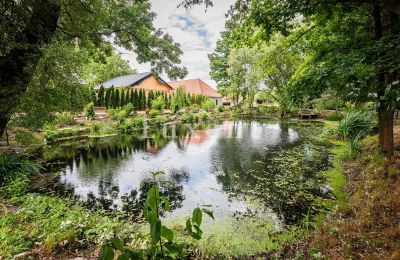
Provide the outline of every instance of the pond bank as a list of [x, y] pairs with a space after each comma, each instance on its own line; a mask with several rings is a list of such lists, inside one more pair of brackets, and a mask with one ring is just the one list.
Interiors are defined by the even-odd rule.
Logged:
[[375, 259], [400, 259], [400, 220], [398, 216], [400, 209], [400, 124], [394, 126], [394, 130], [397, 150], [391, 160], [381, 156], [378, 151], [378, 136], [369, 137], [363, 142], [362, 151], [356, 159], [347, 161], [342, 165], [346, 178], [344, 193], [347, 202], [339, 203], [336, 211], [330, 215], [310, 234], [309, 238], [289, 245], [280, 255], [284, 258], [294, 258], [300, 256], [307, 259], [314, 256], [325, 257], [329, 259], [358, 259], [362, 258]]
[[[272, 233], [268, 234], [278, 241], [275, 241], [273, 246], [269, 249], [276, 249], [280, 247], [280, 245], [289, 243], [289, 241], [301, 239], [307, 234], [305, 227], [311, 227], [311, 221], [307, 221], [299, 225], [294, 227], [286, 232]], [[21, 207], [26, 207], [30, 204], [34, 204], [36, 203], [32, 200], [27, 199], [28, 203], [24, 203], [24, 201], [20, 202]], [[42, 216], [38, 218], [57, 218], [57, 210], [54, 216]], [[71, 227], [73, 230], [70, 232], [78, 232], [75, 229], [79, 231], [79, 227]], [[71, 243], [74, 245], [74, 243], [68, 240], [64, 246]], [[97, 228], [89, 225], [88, 225], [89, 229]], [[58, 253], [58, 250], [53, 250], [52, 253]], [[90, 241], [89, 238], [81, 238], [79, 239], [84, 239]], [[57, 234], [62, 238], [64, 234]], [[63, 245], [61, 242], [60, 248], [63, 249]], [[90, 249], [94, 245], [88, 245]], [[213, 254], [209, 251], [207, 254], [211, 253], [211, 257]], [[86, 237], [86, 230], [84, 234]], [[77, 238], [80, 236], [76, 234]], [[268, 231], [267, 229], [267, 233], [273, 230]], [[40, 238], [35, 238], [38, 239], [40, 242]], [[42, 196], [38, 196], [39, 199]], [[94, 235], [95, 238], [98, 235]], [[62, 204], [62, 199], [60, 201]], [[75, 224], [71, 225], [74, 226]], [[44, 243], [46, 242], [41, 242]]]

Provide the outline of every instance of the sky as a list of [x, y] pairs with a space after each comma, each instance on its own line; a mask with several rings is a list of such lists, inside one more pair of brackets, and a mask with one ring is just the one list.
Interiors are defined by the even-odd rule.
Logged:
[[[211, 86], [215, 88], [217, 84], [209, 77], [209, 65], [208, 54], [213, 52], [216, 46], [216, 43], [225, 27], [225, 15], [229, 8], [236, 0], [222, 0], [214, 1], [214, 6], [205, 11], [205, 6], [196, 6], [187, 11], [184, 7], [176, 8], [182, 0], [150, 0], [152, 6], [152, 10], [158, 14], [154, 22], [155, 28], [160, 28], [165, 32], [171, 35], [175, 42], [181, 43], [181, 48], [184, 53], [181, 58], [183, 66], [187, 68], [189, 73], [186, 79], [199, 78], [205, 81]], [[129, 61], [130, 66], [140, 72], [150, 71], [150, 64], [138, 64], [134, 54], [128, 52], [129, 54], [122, 54], [123, 58]], [[161, 75], [165, 80], [169, 80], [165, 75]], [[119, 49], [123, 53], [128, 51]]]

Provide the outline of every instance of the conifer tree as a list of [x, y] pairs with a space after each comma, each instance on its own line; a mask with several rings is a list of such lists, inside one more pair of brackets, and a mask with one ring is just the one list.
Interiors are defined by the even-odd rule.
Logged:
[[110, 104], [110, 90], [107, 90], [105, 93], [104, 107], [105, 106], [107, 108], [109, 108]]
[[105, 87], [101, 86], [98, 93], [98, 106], [102, 106], [101, 107], [105, 106], [104, 93], [104, 88]]
[[114, 95], [115, 99], [114, 102], [115, 108], [119, 107], [120, 105], [120, 92], [118, 88], [116, 88], [115, 91], [115, 97]]
[[135, 89], [134, 94], [134, 98], [133, 96], [134, 100], [133, 98], [134, 103], [133, 103], [137, 110], [141, 109], [140, 108], [139, 95], [139, 93], [137, 89]]
[[122, 87], [120, 90], [120, 107], [126, 106], [125, 105], [125, 91]]
[[110, 92], [109, 99], [109, 107], [111, 108], [115, 108], [115, 91], [114, 86], [112, 86], [109, 91]]

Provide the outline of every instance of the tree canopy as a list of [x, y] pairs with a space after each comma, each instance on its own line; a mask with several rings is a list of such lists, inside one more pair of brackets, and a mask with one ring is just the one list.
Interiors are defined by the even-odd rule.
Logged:
[[[0, 32], [2, 36], [0, 40], [0, 101], [2, 105], [0, 109], [0, 135], [2, 135], [6, 126], [12, 115], [19, 106], [21, 98], [28, 89], [37, 84], [33, 81], [41, 78], [41, 85], [47, 78], [39, 76], [41, 70], [38, 66], [54, 46], [64, 46], [71, 51], [75, 48], [84, 51], [87, 55], [95, 57], [102, 53], [112, 59], [109, 52], [110, 44], [119, 46], [136, 53], [138, 62], [142, 63], [149, 62], [155, 73], [165, 73], [172, 79], [182, 78], [187, 74], [187, 70], [179, 65], [182, 52], [179, 45], [173, 41], [171, 36], [154, 27], [153, 21], [156, 14], [151, 11], [149, 1], [101, 1], [97, 0], [81, 1], [47, 0], [25, 0], [21, 1], [9, 0], [2, 0], [0, 6]], [[60, 61], [64, 59], [61, 55], [65, 54], [65, 60], [71, 58], [68, 52], [63, 50], [54, 57]], [[77, 76], [71, 65], [71, 70], [62, 76], [67, 78], [67, 74]], [[48, 76], [46, 83], [51, 82]]]

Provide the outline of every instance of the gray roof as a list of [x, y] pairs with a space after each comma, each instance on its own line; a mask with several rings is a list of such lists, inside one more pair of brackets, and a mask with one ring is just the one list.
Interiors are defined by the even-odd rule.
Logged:
[[[144, 72], [146, 73], [142, 73], [130, 75], [121, 76], [113, 78], [95, 87], [94, 89], [97, 90], [102, 86], [106, 89], [112, 87], [110, 86], [119, 87], [126, 87], [135, 85], [139, 83], [143, 80], [147, 78], [153, 74], [150, 72]], [[165, 81], [158, 77], [157, 78], [158, 80], [164, 83], [165, 83]]]

